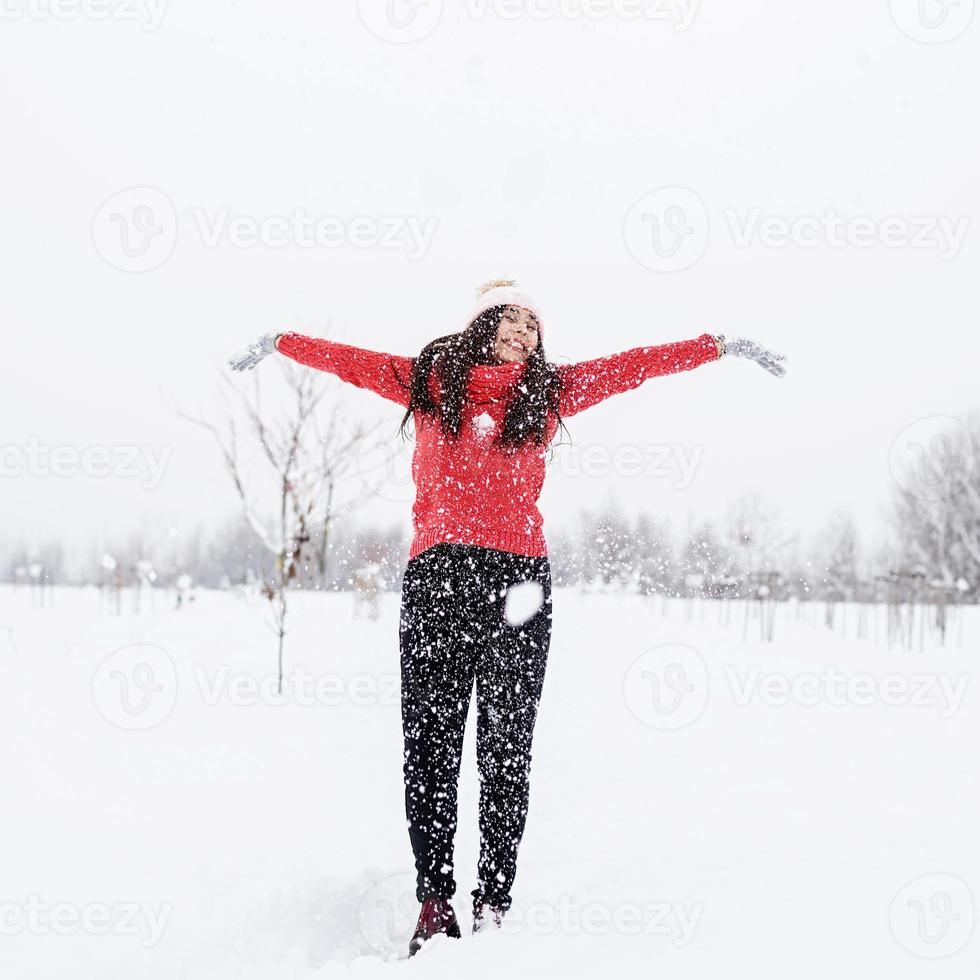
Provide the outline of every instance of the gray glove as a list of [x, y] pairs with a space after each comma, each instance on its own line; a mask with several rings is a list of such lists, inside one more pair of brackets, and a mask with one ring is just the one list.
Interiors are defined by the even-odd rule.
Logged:
[[270, 354], [276, 352], [275, 342], [279, 334], [269, 334], [263, 335], [254, 343], [247, 348], [246, 352], [231, 359], [227, 362], [230, 368], [235, 371], [251, 370], [262, 360]]
[[753, 360], [770, 373], [778, 377], [785, 376], [787, 368], [784, 363], [786, 356], [768, 350], [753, 340], [742, 338], [733, 338], [727, 341], [723, 335], [718, 335], [725, 349], [722, 354], [748, 358]]

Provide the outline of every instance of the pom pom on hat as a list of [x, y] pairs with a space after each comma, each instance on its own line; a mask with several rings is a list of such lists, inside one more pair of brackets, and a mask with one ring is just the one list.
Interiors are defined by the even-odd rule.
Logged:
[[510, 279], [491, 279], [478, 286], [476, 306], [471, 310], [469, 323], [494, 306], [516, 305], [524, 308], [533, 313], [538, 322], [539, 334], [543, 334], [542, 316], [539, 305], [525, 293], [517, 288], [517, 281]]
[[500, 287], [516, 287], [517, 281], [510, 279], [493, 279], [485, 282], [478, 287], [477, 292], [477, 299], [479, 299], [487, 292], [492, 289]]

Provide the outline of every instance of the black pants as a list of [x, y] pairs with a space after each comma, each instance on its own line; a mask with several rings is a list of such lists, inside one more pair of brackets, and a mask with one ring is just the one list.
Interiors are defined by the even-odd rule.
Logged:
[[[551, 633], [551, 571], [548, 557], [531, 557], [472, 545], [445, 543], [436, 545], [409, 560], [403, 580], [399, 626], [406, 810], [417, 873], [417, 897], [420, 902], [432, 895], [450, 899], [457, 889], [453, 874], [453, 843], [457, 820], [457, 787], [466, 718], [474, 680], [477, 693], [477, 751], [480, 782], [480, 850], [477, 894], [503, 910], [510, 907], [517, 855], [527, 816], [532, 737], [544, 678]], [[513, 591], [507, 603], [508, 590], [519, 583], [531, 583]]]

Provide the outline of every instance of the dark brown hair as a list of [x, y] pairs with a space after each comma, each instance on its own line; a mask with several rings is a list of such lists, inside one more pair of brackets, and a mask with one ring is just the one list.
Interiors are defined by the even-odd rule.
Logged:
[[[415, 410], [440, 419], [442, 433], [458, 439], [470, 370], [474, 365], [495, 363], [495, 345], [498, 326], [508, 306], [494, 306], [474, 319], [465, 330], [438, 338], [427, 344], [413, 361], [410, 389], [410, 401], [400, 427], [402, 435]], [[548, 411], [554, 411], [560, 426], [564, 427], [558, 411], [559, 378], [556, 366], [546, 361], [539, 330], [537, 343], [525, 362], [524, 370], [507, 405], [503, 425], [495, 440], [496, 444], [506, 448], [517, 448], [531, 438], [540, 446], [544, 443]], [[434, 369], [441, 387], [442, 401], [437, 403], [429, 391], [429, 377]]]

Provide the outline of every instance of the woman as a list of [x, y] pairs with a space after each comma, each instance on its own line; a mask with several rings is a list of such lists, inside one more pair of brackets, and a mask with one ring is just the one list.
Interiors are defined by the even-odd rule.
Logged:
[[[477, 887], [473, 891], [474, 931], [499, 925], [510, 904], [517, 854], [527, 815], [532, 738], [551, 637], [551, 571], [537, 503], [545, 474], [545, 451], [563, 420], [651, 377], [688, 370], [726, 355], [749, 357], [777, 376], [785, 374], [784, 358], [748, 340], [703, 334], [692, 340], [637, 348], [576, 364], [555, 365], [545, 360], [541, 309], [511, 280], [494, 280], [481, 287], [466, 330], [433, 340], [413, 359], [289, 333], [266, 335], [230, 364], [236, 370], [250, 369], [274, 350], [405, 406], [401, 433], [411, 417], [415, 425], [413, 536], [402, 586], [399, 630], [406, 809], [417, 874], [417, 897], [422, 906], [409, 955], [436, 933], [461, 936], [454, 912], [453, 844], [457, 811], [457, 786], [466, 717], [474, 681], [476, 685], [481, 840]], [[530, 615], [514, 609], [512, 599], [531, 590]]]

